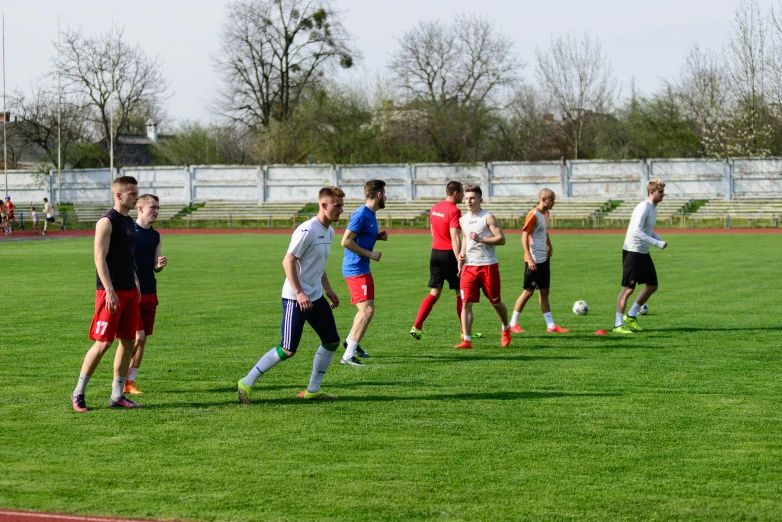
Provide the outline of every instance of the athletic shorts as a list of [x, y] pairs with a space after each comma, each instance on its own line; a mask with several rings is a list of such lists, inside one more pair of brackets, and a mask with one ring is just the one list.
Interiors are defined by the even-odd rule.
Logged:
[[477, 266], [463, 266], [460, 283], [462, 302], [480, 302], [480, 289], [493, 305], [501, 302], [501, 293], [500, 276], [498, 264], [496, 263], [491, 265]]
[[139, 290], [116, 291], [119, 301], [118, 310], [114, 313], [109, 313], [105, 302], [106, 290], [96, 290], [95, 311], [90, 330], [90, 338], [96, 341], [111, 342], [116, 338], [125, 339], [135, 339], [139, 313]]
[[458, 275], [458, 262], [452, 250], [440, 250], [432, 249], [430, 260], [430, 277], [428, 287], [433, 288], [442, 288], [446, 280], [451, 290], [458, 290], [460, 287], [460, 279]]
[[536, 263], [536, 270], [529, 270], [529, 264], [525, 262], [525, 269], [523, 287], [525, 290], [548, 289], [550, 288], [550, 260], [547, 259], [545, 262], [540, 263]]
[[373, 277], [371, 273], [359, 275], [345, 278], [351, 297], [351, 304], [356, 304], [363, 301], [374, 300], [374, 284]]
[[622, 254], [623, 264], [622, 287], [635, 288], [636, 284], [644, 284], [654, 286], [658, 286], [658, 281], [655, 266], [649, 253], [644, 254], [623, 250]]
[[313, 306], [312, 311], [302, 312], [297, 301], [283, 298], [282, 300], [283, 314], [281, 328], [281, 347], [291, 352], [296, 352], [301, 339], [305, 322], [309, 323], [320, 339], [322, 345], [338, 344], [340, 340], [332, 310], [325, 297], [321, 296], [320, 298], [312, 302]]
[[144, 331], [146, 336], [152, 335], [154, 329], [154, 325], [157, 305], [159, 304], [158, 299], [156, 294], [141, 294], [139, 306], [139, 319], [137, 325], [137, 331]]
[[55, 218], [53, 217], [46, 217], [45, 220], [50, 223], [54, 223], [55, 222]]

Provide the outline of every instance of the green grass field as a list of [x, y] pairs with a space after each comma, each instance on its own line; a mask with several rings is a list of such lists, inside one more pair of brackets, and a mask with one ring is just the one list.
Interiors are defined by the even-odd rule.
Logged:
[[[499, 347], [499, 321], [485, 300], [476, 307], [475, 330], [485, 333], [471, 352], [452, 349], [460, 338], [452, 294], [444, 295], [425, 325], [425, 340], [416, 343], [408, 334], [428, 282], [428, 236], [390, 236], [381, 262], [373, 265], [378, 310], [362, 345], [372, 354], [364, 369], [332, 364], [323, 389], [340, 396], [339, 402], [309, 403], [294, 396], [307, 385], [317, 339], [306, 329], [298, 355], [261, 377], [252, 406], [240, 406], [234, 386], [265, 351], [279, 343], [281, 264], [288, 235], [163, 236], [169, 266], [159, 277], [159, 316], [137, 383], [145, 392], [143, 410], [109, 410], [112, 349], [87, 389], [88, 414], [73, 413], [69, 401], [85, 351], [94, 295], [91, 239], [0, 244], [0, 311], [0, 508], [158, 519], [241, 521], [270, 520], [782, 520], [782, 318], [780, 314], [780, 235], [663, 235], [671, 246], [653, 253], [662, 284], [641, 324], [648, 330], [632, 336], [593, 336], [594, 330], [611, 327], [621, 274], [621, 235], [553, 235], [552, 304], [555, 321], [573, 331], [566, 335], [547, 334], [536, 302], [531, 302], [519, 323], [527, 329], [507, 350]], [[499, 251], [505, 301], [512, 305], [521, 289], [522, 269], [520, 239], [514, 234]], [[328, 274], [344, 303], [335, 311], [341, 336], [347, 335], [354, 311], [340, 273], [342, 250], [336, 243]], [[579, 298], [591, 304], [589, 316], [575, 317], [569, 308]]]

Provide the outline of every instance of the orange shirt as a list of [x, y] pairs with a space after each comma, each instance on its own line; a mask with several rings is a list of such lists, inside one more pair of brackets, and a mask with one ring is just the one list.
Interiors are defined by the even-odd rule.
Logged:
[[[548, 233], [549, 211], [542, 212], [536, 207], [531, 210], [527, 215], [523, 229], [528, 234], [527, 238], [529, 250], [535, 263], [541, 263], [547, 261], [548, 251]], [[525, 249], [524, 259], [528, 264], [530, 260]]]

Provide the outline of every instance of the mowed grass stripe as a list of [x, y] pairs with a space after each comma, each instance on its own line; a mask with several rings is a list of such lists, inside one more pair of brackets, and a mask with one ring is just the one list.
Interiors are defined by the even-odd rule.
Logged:
[[[294, 397], [307, 383], [318, 338], [307, 328], [298, 354], [260, 379], [254, 405], [242, 408], [235, 400], [234, 384], [265, 351], [279, 342], [281, 261], [290, 238], [284, 235], [164, 236], [170, 266], [158, 277], [161, 306], [139, 379], [145, 408], [134, 412], [107, 409], [113, 349], [87, 388], [88, 415], [76, 415], [67, 403], [89, 342], [86, 337], [95, 297], [91, 239], [0, 245], [3, 324], [0, 335], [0, 507], [125, 517], [203, 520], [433, 520], [778, 519], [782, 510], [781, 331], [777, 264], [782, 248], [775, 235], [730, 236], [666, 235], [670, 248], [652, 252], [662, 284], [641, 324], [648, 330], [630, 337], [592, 336], [594, 330], [611, 327], [621, 274], [621, 236], [554, 235], [551, 302], [555, 321], [573, 331], [567, 335], [548, 335], [536, 301], [530, 301], [519, 322], [529, 332], [515, 337], [510, 349], [499, 348], [499, 321], [485, 300], [476, 306], [475, 330], [485, 333], [470, 352], [453, 351], [458, 335], [453, 292], [445, 292], [425, 325], [425, 339], [417, 343], [408, 334], [428, 281], [429, 237], [395, 236], [379, 244], [384, 260], [373, 264], [378, 309], [363, 345], [372, 354], [365, 369], [331, 365], [323, 389], [341, 396], [337, 403], [306, 403]], [[509, 236], [508, 246], [498, 248], [505, 301], [511, 307], [521, 289], [523, 266], [519, 236]], [[354, 312], [340, 270], [342, 250], [335, 241], [328, 274], [343, 303], [335, 312], [341, 336], [348, 334]], [[569, 308], [579, 298], [590, 303], [590, 315], [575, 317]]]

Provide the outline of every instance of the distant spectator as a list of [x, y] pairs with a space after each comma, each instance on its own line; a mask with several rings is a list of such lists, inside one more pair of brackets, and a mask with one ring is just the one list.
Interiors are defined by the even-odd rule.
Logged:
[[38, 229], [38, 225], [39, 217], [35, 207], [33, 206], [30, 207], [32, 224], [32, 229], [34, 233], [37, 233]]
[[43, 210], [46, 214], [46, 218], [44, 224], [44, 228], [41, 235], [46, 235], [47, 229], [49, 223], [57, 223], [60, 227], [63, 232], [65, 229], [63, 222], [60, 220], [55, 220], [54, 214], [55, 208], [54, 204], [49, 202], [47, 198], [43, 198], [44, 204]]
[[11, 235], [11, 230], [8, 223], [7, 216], [7, 212], [6, 207], [3, 201], [4, 200], [0, 200], [0, 226], [3, 230], [5, 235]]
[[10, 196], [5, 196], [5, 203], [7, 215], [8, 224], [12, 231], [12, 223], [16, 225], [18, 229], [19, 228], [23, 230], [23, 228], [15, 218], [15, 206], [12, 202]]

